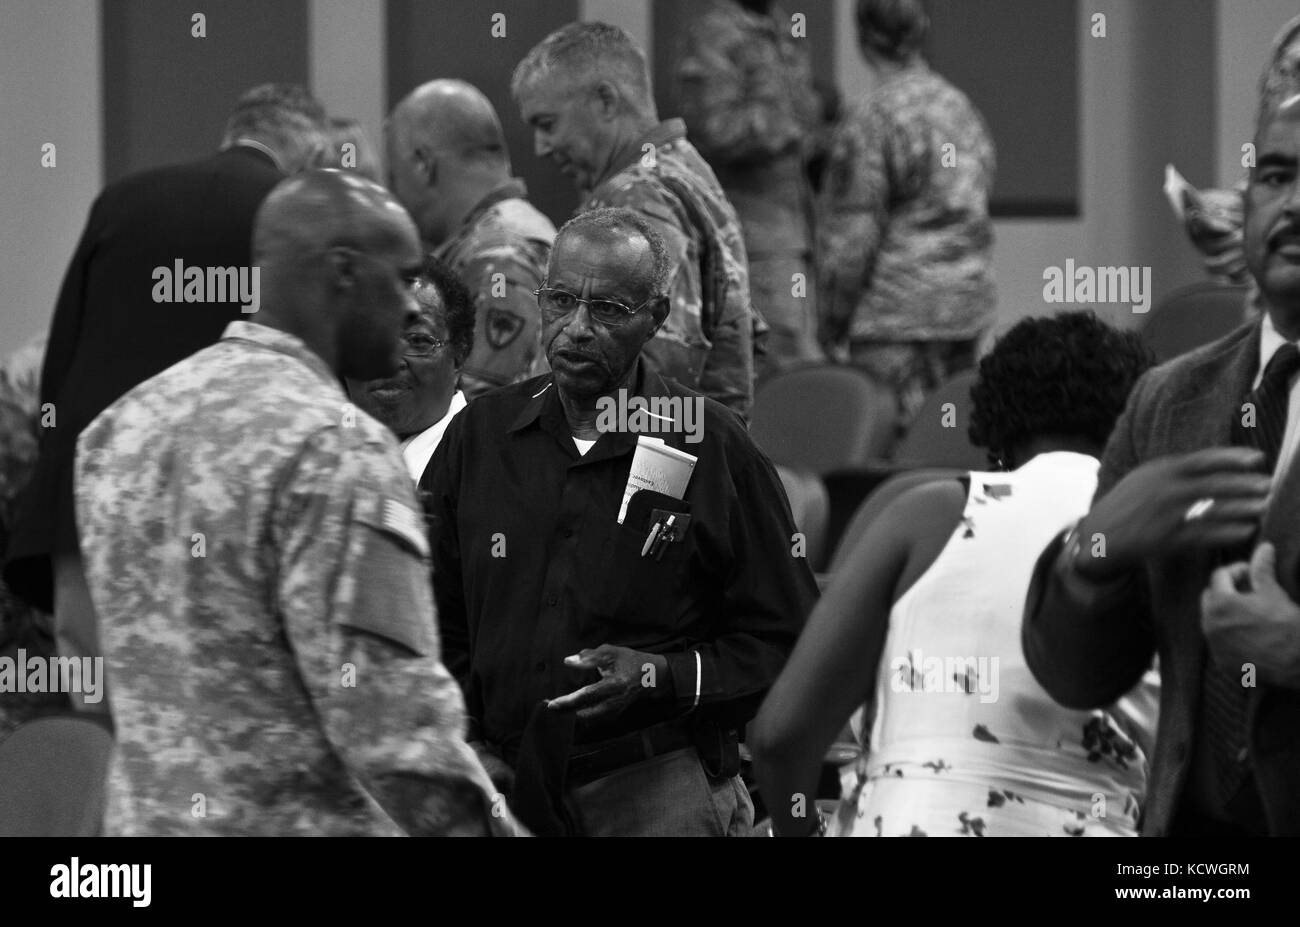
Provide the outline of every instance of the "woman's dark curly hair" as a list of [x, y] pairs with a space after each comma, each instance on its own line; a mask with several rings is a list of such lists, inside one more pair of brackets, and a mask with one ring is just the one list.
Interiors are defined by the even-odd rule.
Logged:
[[444, 262], [430, 255], [425, 260], [417, 278], [422, 282], [431, 283], [441, 296], [444, 308], [444, 316], [454, 362], [457, 367], [463, 365], [473, 348], [476, 313], [473, 297], [458, 275]]
[[1022, 320], [999, 338], [990, 352], [980, 361], [977, 379], [971, 390], [973, 406], [968, 433], [973, 444], [986, 448], [993, 463], [1007, 458], [1009, 450], [1041, 435], [1082, 437], [1103, 447], [1138, 377], [1156, 362], [1154, 356], [1135, 332], [1121, 331], [1101, 321], [1090, 310]]

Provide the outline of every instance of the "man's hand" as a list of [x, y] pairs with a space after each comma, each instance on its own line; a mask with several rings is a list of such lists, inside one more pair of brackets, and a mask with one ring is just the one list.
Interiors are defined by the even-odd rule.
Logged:
[[1266, 507], [1271, 478], [1260, 472], [1265, 456], [1258, 450], [1239, 447], [1210, 449], [1157, 459], [1134, 469], [1099, 500], [1080, 524], [1079, 532], [1082, 551], [1072, 564], [1083, 576], [1100, 580], [1113, 578], [1138, 565], [1148, 557], [1182, 551], [1214, 549], [1247, 542], [1256, 530]]
[[587, 649], [565, 658], [565, 666], [577, 669], [597, 669], [601, 676], [601, 680], [548, 702], [548, 708], [555, 710], [577, 710], [578, 719], [585, 721], [610, 719], [619, 715], [637, 699], [656, 696], [659, 685], [667, 682], [668, 665], [665, 657], [607, 644], [603, 644], [595, 649]]
[[1253, 664], [1259, 679], [1279, 687], [1300, 688], [1300, 608], [1277, 582], [1275, 571], [1275, 550], [1271, 543], [1262, 543], [1256, 549], [1249, 563], [1240, 562], [1215, 570], [1202, 596], [1202, 628], [1215, 663], [1235, 671], [1245, 664]]

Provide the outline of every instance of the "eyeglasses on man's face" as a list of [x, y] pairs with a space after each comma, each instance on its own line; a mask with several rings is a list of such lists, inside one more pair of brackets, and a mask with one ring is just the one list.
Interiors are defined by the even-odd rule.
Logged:
[[403, 333], [402, 338], [404, 346], [403, 352], [405, 356], [414, 357], [425, 357], [430, 356], [446, 346], [448, 342], [418, 331]]
[[574, 314], [581, 305], [585, 304], [592, 319], [607, 327], [617, 327], [626, 323], [642, 309], [658, 300], [661, 296], [652, 296], [634, 308], [613, 300], [605, 299], [584, 299], [564, 290], [545, 286], [533, 292], [537, 299], [545, 323], [550, 324]]

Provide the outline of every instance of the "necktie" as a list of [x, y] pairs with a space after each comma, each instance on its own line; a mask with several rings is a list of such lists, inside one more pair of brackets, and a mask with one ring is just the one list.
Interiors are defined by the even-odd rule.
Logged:
[[[1208, 658], [1202, 682], [1203, 726], [1210, 738], [1221, 797], [1225, 805], [1239, 792], [1249, 773], [1246, 756], [1248, 689], [1242, 685], [1241, 667], [1220, 668]], [[1259, 386], [1245, 398], [1246, 408], [1236, 410], [1233, 431], [1234, 445], [1258, 448], [1265, 453], [1267, 473], [1275, 469], [1286, 425], [1289, 388], [1289, 380], [1300, 368], [1300, 353], [1294, 344], [1288, 343], [1277, 350], [1267, 364]], [[1227, 559], [1249, 559], [1252, 544]]]

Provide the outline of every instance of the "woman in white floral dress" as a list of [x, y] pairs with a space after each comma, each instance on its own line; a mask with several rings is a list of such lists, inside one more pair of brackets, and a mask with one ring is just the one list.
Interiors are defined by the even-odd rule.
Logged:
[[1070, 710], [1054, 703], [1026, 667], [1020, 644], [1021, 619], [1034, 563], [1051, 539], [1086, 513], [1096, 486], [1099, 454], [1133, 384], [1152, 360], [1135, 335], [1120, 333], [1084, 312], [1024, 321], [1007, 333], [981, 363], [970, 435], [1011, 469], [928, 483], [904, 493], [873, 522], [827, 590], [750, 733], [760, 786], [778, 834], [816, 832], [797, 796], [815, 794], [819, 760], [849, 714], [870, 697], [875, 710], [864, 757], [846, 781], [846, 793], [829, 825], [830, 834], [865, 836], [1130, 836], [1135, 834], [1147, 775], [1146, 753], [1154, 727], [1158, 680], [1153, 671], [1128, 698], [1106, 711]]

